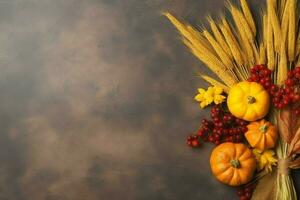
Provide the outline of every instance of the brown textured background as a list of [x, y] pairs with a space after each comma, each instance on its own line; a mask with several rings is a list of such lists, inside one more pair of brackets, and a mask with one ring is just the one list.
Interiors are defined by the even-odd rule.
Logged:
[[[217, 182], [211, 175], [208, 162], [211, 145], [204, 145], [202, 149], [193, 151], [185, 146], [185, 136], [197, 128], [200, 120], [207, 112], [199, 109], [193, 98], [197, 87], [207, 85], [196, 77], [197, 70], [206, 71], [204, 66], [189, 53], [181, 43], [175, 30], [166, 19], [160, 15], [162, 11], [168, 10], [194, 24], [203, 21], [206, 15], [210, 13], [214, 16], [223, 8], [225, 0], [0, 0], [0, 149], [0, 200], [150, 200], [170, 200], [195, 199], [208, 200], [235, 199], [235, 191]], [[259, 0], [253, 0], [251, 6], [258, 6]]]

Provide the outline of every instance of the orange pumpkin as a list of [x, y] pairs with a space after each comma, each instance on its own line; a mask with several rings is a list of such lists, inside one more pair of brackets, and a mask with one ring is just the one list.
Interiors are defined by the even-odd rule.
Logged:
[[248, 130], [245, 134], [245, 136], [248, 142], [251, 146], [260, 150], [263, 151], [267, 149], [272, 148], [275, 146], [277, 139], [277, 131], [274, 125], [273, 125], [269, 122], [265, 120], [261, 120], [256, 122], [252, 122], [247, 126]]
[[256, 160], [254, 155], [250, 149], [244, 144], [240, 143], [232, 143], [228, 142], [217, 146], [213, 151], [210, 158], [210, 163], [212, 172], [217, 179], [223, 183], [227, 184], [231, 186], [238, 186], [249, 182], [252, 178], [256, 168]]

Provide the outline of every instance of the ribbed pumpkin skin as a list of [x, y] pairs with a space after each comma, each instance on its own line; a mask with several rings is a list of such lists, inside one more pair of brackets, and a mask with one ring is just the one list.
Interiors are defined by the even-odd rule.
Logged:
[[[251, 146], [260, 150], [263, 151], [267, 149], [272, 148], [275, 146], [278, 136], [277, 131], [275, 126], [265, 120], [260, 120], [262, 121], [252, 122], [247, 126], [248, 130], [245, 134], [245, 136], [248, 142]], [[266, 126], [266, 129], [263, 133], [262, 131], [262, 127]]]
[[[211, 155], [210, 159], [210, 163], [212, 172], [217, 179], [221, 182], [228, 185], [233, 186], [238, 186], [246, 183], [251, 180], [256, 169], [256, 162], [255, 157], [251, 150], [244, 144], [240, 143], [232, 143], [228, 142], [219, 145], [214, 149]], [[240, 164], [240, 168], [235, 168], [231, 163], [232, 160], [238, 160]]]
[[[233, 86], [230, 90], [227, 99], [227, 103], [229, 110], [235, 117], [249, 121], [255, 121], [264, 117], [268, 113], [270, 105], [270, 98], [268, 93], [263, 86], [255, 82], [243, 81]], [[254, 99], [252, 103], [249, 99], [249, 97]]]

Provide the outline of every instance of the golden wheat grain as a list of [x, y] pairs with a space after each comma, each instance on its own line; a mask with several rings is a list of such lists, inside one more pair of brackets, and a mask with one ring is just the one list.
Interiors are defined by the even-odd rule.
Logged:
[[262, 17], [263, 23], [262, 21], [263, 25], [263, 43], [265, 47], [267, 46], [268, 30], [268, 18], [266, 13], [262, 13]]
[[284, 42], [285, 43], [287, 39], [288, 32], [289, 26], [289, 0], [287, 1], [285, 6], [283, 6], [283, 13], [281, 23], [282, 39]]
[[226, 42], [224, 37], [217, 26], [213, 19], [210, 17], [209, 16], [208, 21], [209, 23], [212, 31], [217, 41], [225, 52], [226, 52], [229, 57], [232, 58], [233, 55], [232, 54], [230, 48]]
[[226, 68], [222, 62], [215, 56], [212, 54], [206, 52], [202, 52], [198, 49], [193, 46], [187, 39], [183, 38], [183, 41], [186, 46], [188, 46], [188, 47], [194, 55], [204, 63], [228, 86], [231, 87], [239, 81], [235, 79], [233, 74], [230, 73], [230, 71], [226, 70]]
[[260, 43], [259, 56], [259, 64], [266, 64], [266, 50], [263, 43]]
[[244, 16], [237, 8], [231, 5], [230, 11], [235, 22], [238, 23], [236, 27], [236, 28], [240, 33], [241, 29], [242, 31], [247, 38], [250, 42], [254, 41], [254, 36]]
[[[226, 32], [226, 29], [229, 33], [231, 38], [233, 39], [234, 43], [233, 43], [236, 47], [234, 53], [240, 56], [239, 58], [242, 62], [242, 65], [238, 65], [240, 66], [236, 68], [234, 68], [235, 72], [240, 79], [241, 80], [246, 80], [249, 76], [249, 65], [248, 67], [249, 61], [245, 53], [242, 49], [243, 48], [244, 50], [243, 42], [240, 41], [238, 42], [236, 37], [232, 30], [231, 29], [229, 24], [223, 15], [222, 17], [221, 17], [222, 21], [222, 24], [221, 29], [225, 29], [224, 32]], [[230, 3], [229, 7], [233, 6]], [[244, 37], [245, 40], [247, 40], [247, 38]], [[237, 38], [240, 40], [241, 40], [241, 38]], [[239, 45], [240, 44], [242, 45]]]
[[285, 43], [282, 42], [281, 47], [280, 58], [278, 68], [277, 75], [278, 73], [277, 78], [277, 84], [282, 85], [283, 85], [285, 81], [287, 78], [288, 69], [287, 62], [287, 58], [286, 54]]
[[201, 34], [192, 27], [183, 23], [182, 23], [172, 15], [169, 13], [164, 13], [164, 14], [177, 29], [182, 36], [192, 44], [199, 49], [200, 49], [203, 51], [213, 53], [213, 49], [212, 48], [206, 39], [201, 36]]
[[226, 71], [226, 66], [214, 55], [215, 51], [212, 52], [209, 48], [207, 48], [208, 43], [206, 39], [200, 35], [197, 31], [190, 26], [187, 26], [180, 22], [174, 17], [173, 16], [169, 16], [176, 25], [177, 29], [179, 26], [179, 31], [182, 35], [184, 39], [185, 43], [191, 49], [195, 56], [205, 63], [209, 66], [210, 66], [212, 71], [219, 74], [225, 80], [223, 81], [228, 83], [228, 84], [232, 83], [234, 75]]
[[267, 59], [268, 67], [270, 70], [274, 70], [275, 64], [275, 63], [274, 49], [273, 28], [270, 15], [268, 15], [267, 32]]
[[239, 33], [240, 44], [241, 44], [246, 53], [247, 57], [247, 61], [249, 65], [253, 65], [255, 63], [254, 54], [249, 36], [250, 35], [246, 33], [247, 31], [241, 20], [241, 16], [236, 8], [231, 5], [230, 11], [236, 26], [236, 28]]
[[255, 63], [254, 64], [259, 62], [260, 58], [259, 60], [260, 56], [259, 53], [259, 49], [257, 49], [257, 47], [254, 43], [253, 41], [251, 44], [250, 42], [250, 44], [252, 48], [255, 60]]
[[228, 69], [231, 69], [233, 66], [233, 64], [230, 58], [229, 57], [219, 44], [207, 30], [205, 30], [204, 29], [203, 34], [210, 43], [215, 50], [217, 54], [221, 60]]
[[277, 1], [279, 0], [271, 0], [269, 1], [274, 8], [276, 11], [277, 9]]
[[271, 1], [273, 0], [267, 0], [267, 7], [268, 15], [270, 19], [270, 21], [272, 25], [274, 33], [274, 47], [277, 52], [280, 53], [281, 43], [281, 31], [278, 18], [275, 9], [274, 4], [275, 3]]
[[206, 50], [210, 50], [208, 51], [215, 53], [215, 51], [211, 45], [210, 45], [209, 41], [206, 40], [206, 38], [204, 38], [200, 32], [191, 26], [190, 25], [186, 25], [186, 28], [190, 35], [189, 37], [185, 37], [189, 40], [195, 45], [197, 45]]
[[219, 25], [220, 28], [230, 49], [233, 56], [237, 64], [240, 66], [244, 64], [240, 48], [238, 43], [236, 39], [235, 38], [234, 34], [233, 34], [229, 25], [225, 18], [222, 17], [222, 24]]
[[256, 32], [257, 32], [255, 23], [251, 12], [247, 2], [246, 0], [240, 0], [241, 6], [246, 19], [248, 24], [251, 28], [252, 32], [253, 32], [254, 36], [256, 36]]
[[295, 52], [296, 28], [296, 11], [295, 0], [289, 0], [289, 20], [288, 38], [288, 57], [290, 62], [292, 62], [293, 61], [295, 56]]
[[176, 18], [171, 14], [169, 13], [163, 13], [163, 15], [167, 17], [170, 21], [184, 37], [189, 37], [190, 33], [186, 30], [186, 27], [184, 23], [182, 23]]
[[211, 77], [206, 75], [200, 75], [202, 79], [203, 79], [212, 85], [215, 86], [222, 88], [225, 93], [228, 93], [230, 89], [229, 87], [225, 85]]
[[[196, 33], [198, 33], [194, 31], [194, 34], [191, 34], [190, 30], [195, 30], [191, 28], [189, 28], [189, 32], [187, 26], [179, 21], [172, 15], [168, 13], [165, 13], [165, 16], [171, 21], [181, 34], [183, 37], [183, 41], [190, 49], [194, 55], [202, 61], [209, 66], [209, 68], [219, 76], [224, 82], [225, 83], [232, 86], [237, 81], [232, 77], [236, 77], [228, 71], [226, 67], [217, 57], [217, 56], [203, 45], [203, 41], [201, 41], [201, 38]], [[198, 36], [196, 37], [195, 38], [195, 33]]]
[[284, 13], [287, 2], [286, 0], [280, 0], [280, 6], [278, 12], [279, 13], [281, 17], [283, 17], [283, 13]]

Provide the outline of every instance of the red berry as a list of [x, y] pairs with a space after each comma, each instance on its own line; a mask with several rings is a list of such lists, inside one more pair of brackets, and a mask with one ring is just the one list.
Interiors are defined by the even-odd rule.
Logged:
[[286, 80], [285, 84], [288, 86], [293, 86], [294, 82], [292, 78], [291, 80], [290, 78]]
[[283, 103], [280, 102], [280, 104], [279, 102], [277, 107], [280, 109], [282, 109], [284, 107]]
[[293, 99], [294, 102], [296, 102], [300, 100], [300, 95], [298, 94], [294, 94]]
[[216, 144], [214, 145], [218, 145], [222, 142], [220, 140], [216, 140], [214, 143]]
[[294, 70], [293, 72], [292, 70], [288, 72], [288, 77], [291, 78], [294, 76]]
[[213, 136], [210, 135], [208, 138], [208, 141], [212, 143], [214, 142], [214, 140]]
[[248, 198], [247, 197], [243, 195], [243, 196], [240, 197], [240, 200], [248, 200]]
[[266, 82], [264, 86], [267, 88], [268, 88], [272, 85], [271, 84], [270, 82]]
[[192, 143], [192, 147], [199, 147], [200, 145], [199, 141], [197, 140], [193, 140]]
[[205, 133], [203, 129], [199, 129], [199, 131], [197, 133], [198, 136], [202, 137], [206, 134]]

